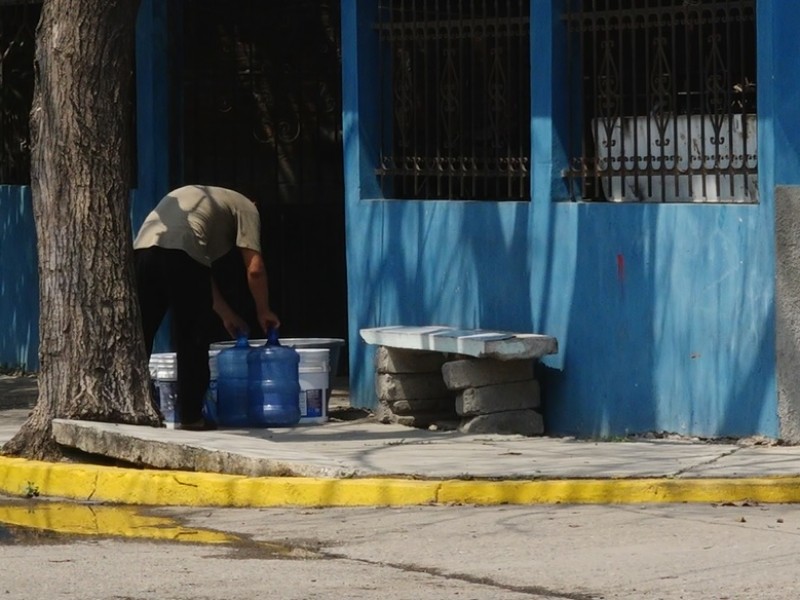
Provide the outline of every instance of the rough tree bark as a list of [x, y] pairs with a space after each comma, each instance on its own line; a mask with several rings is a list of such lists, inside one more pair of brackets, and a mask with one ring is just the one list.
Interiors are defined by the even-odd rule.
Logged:
[[131, 184], [131, 111], [134, 33], [138, 0], [45, 0], [37, 33], [34, 98], [31, 116], [32, 157], [32, 191], [39, 260], [40, 297], [39, 396], [37, 405], [20, 431], [3, 449], [3, 453], [52, 460], [61, 454], [52, 437], [52, 418], [70, 418], [156, 425], [160, 419], [149, 398], [149, 378], [133, 277], [129, 199]]

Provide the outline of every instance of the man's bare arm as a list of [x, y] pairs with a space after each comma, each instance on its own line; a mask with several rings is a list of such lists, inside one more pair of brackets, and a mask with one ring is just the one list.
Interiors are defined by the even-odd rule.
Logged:
[[277, 316], [271, 309], [269, 301], [268, 281], [266, 269], [262, 255], [257, 251], [246, 248], [240, 248], [246, 271], [248, 287], [253, 298], [255, 305], [258, 323], [266, 333], [269, 328], [281, 326]]

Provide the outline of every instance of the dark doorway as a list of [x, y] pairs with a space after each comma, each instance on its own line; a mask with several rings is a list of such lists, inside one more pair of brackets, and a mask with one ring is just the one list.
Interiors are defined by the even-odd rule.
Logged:
[[[262, 242], [269, 274], [272, 307], [282, 319], [282, 337], [347, 337], [347, 313], [341, 126], [341, 89], [339, 0], [291, 0], [264, 2], [260, 0], [193, 0], [173, 3], [172, 16], [175, 98], [175, 184], [202, 183], [231, 187], [257, 201], [262, 215]], [[239, 257], [233, 253], [215, 265], [215, 274], [227, 300], [245, 316], [257, 332]], [[219, 339], [227, 337], [220, 327]]]

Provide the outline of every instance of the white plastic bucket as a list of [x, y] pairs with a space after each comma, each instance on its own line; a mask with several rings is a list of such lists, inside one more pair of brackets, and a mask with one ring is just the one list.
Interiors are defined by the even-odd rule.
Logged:
[[206, 419], [214, 423], [218, 423], [217, 410], [217, 399], [218, 401], [217, 390], [218, 386], [217, 383], [218, 377], [217, 356], [220, 350], [209, 350], [209, 366], [210, 372], [209, 387], [206, 394], [204, 402], [204, 415]]
[[156, 397], [167, 428], [174, 428], [176, 420], [177, 386], [176, 353], [151, 354], [149, 365], [151, 379], [156, 391]]
[[299, 367], [300, 397], [299, 401], [301, 417], [300, 424], [321, 424], [327, 422], [328, 418], [327, 411], [327, 402], [330, 376], [329, 349], [309, 349], [295, 348], [300, 357]]
[[[149, 365], [151, 380], [156, 390], [156, 397], [167, 428], [174, 428], [177, 420], [176, 406], [177, 402], [177, 370], [176, 353], [151, 354]], [[217, 387], [217, 370], [216, 357], [219, 352], [218, 350], [209, 350], [209, 358], [210, 380], [204, 403], [204, 411], [211, 420], [216, 421]]]

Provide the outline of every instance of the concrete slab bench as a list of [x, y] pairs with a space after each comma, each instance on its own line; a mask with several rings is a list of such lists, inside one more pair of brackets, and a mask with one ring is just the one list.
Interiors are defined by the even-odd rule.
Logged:
[[543, 428], [540, 406], [540, 389], [534, 373], [535, 361], [559, 350], [555, 337], [540, 334], [454, 328], [442, 326], [391, 326], [363, 329], [359, 332], [366, 343], [375, 345], [376, 393], [379, 401], [378, 416], [380, 420], [418, 427], [456, 428], [465, 433], [505, 433], [541, 436]]

